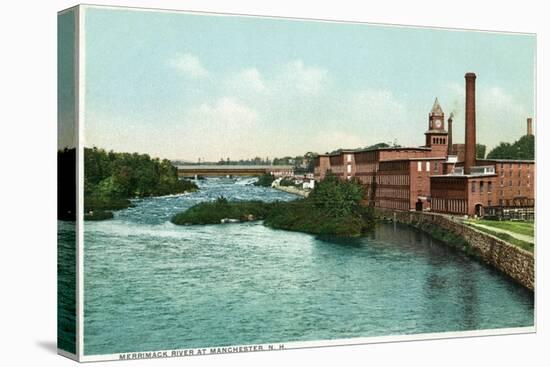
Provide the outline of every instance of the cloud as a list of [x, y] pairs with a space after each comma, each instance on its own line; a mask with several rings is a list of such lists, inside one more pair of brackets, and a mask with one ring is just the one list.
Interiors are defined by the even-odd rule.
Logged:
[[195, 56], [188, 53], [183, 54], [178, 54], [174, 57], [168, 60], [168, 65], [174, 68], [183, 75], [192, 79], [198, 79], [206, 77], [208, 75], [208, 71], [203, 67], [199, 59]]
[[263, 76], [256, 68], [248, 68], [233, 74], [226, 78], [224, 83], [225, 87], [225, 92], [230, 95], [244, 97], [249, 97], [264, 93], [268, 91], [268, 86], [267, 86]]
[[280, 90], [288, 92], [294, 91], [304, 95], [316, 95], [322, 91], [327, 81], [328, 71], [322, 68], [314, 66], [306, 66], [302, 60], [294, 60], [284, 65], [280, 71], [275, 77], [273, 81], [278, 88]]
[[189, 121], [195, 123], [208, 124], [208, 128], [239, 129], [253, 125], [258, 121], [258, 116], [256, 112], [248, 107], [238, 102], [235, 98], [223, 97], [212, 103], [204, 103], [190, 110], [186, 118]]
[[222, 97], [211, 103], [204, 103], [188, 111], [183, 118], [182, 129], [178, 134], [184, 145], [188, 155], [192, 152], [208, 152], [208, 158], [243, 157], [255, 156], [261, 148], [256, 138], [256, 133], [259, 128], [260, 120], [258, 113], [253, 109], [234, 98]]

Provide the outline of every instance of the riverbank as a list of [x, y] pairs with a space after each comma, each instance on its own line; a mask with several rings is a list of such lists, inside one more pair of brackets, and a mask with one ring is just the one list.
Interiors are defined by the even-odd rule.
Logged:
[[274, 185], [273, 188], [281, 191], [301, 196], [305, 198], [307, 198], [309, 195], [311, 191], [309, 190], [302, 189], [292, 186], [288, 186]]
[[534, 254], [526, 250], [511, 244], [495, 236], [467, 225], [457, 218], [439, 214], [422, 212], [415, 212], [395, 211], [377, 208], [374, 213], [378, 218], [407, 224], [431, 234], [449, 239], [441, 238], [441, 240], [458, 249], [485, 262], [508, 276], [529, 290], [534, 291]]

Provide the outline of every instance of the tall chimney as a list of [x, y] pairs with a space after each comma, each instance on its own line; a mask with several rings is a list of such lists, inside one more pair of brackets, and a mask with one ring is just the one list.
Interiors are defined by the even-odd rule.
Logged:
[[533, 135], [532, 126], [532, 118], [527, 118], [527, 135]]
[[465, 73], [466, 87], [465, 112], [465, 147], [464, 170], [465, 174], [471, 174], [471, 168], [476, 165], [476, 122], [475, 99], [475, 83], [476, 77], [475, 73]]
[[452, 149], [452, 129], [454, 113], [453, 115], [452, 111], [448, 119], [448, 149], [447, 153], [448, 155], [452, 155], [453, 154]]

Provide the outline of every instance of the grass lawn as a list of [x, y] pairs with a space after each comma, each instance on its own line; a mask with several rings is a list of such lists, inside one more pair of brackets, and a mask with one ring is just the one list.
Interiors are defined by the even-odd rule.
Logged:
[[494, 236], [503, 240], [518, 247], [519, 247], [532, 253], [534, 252], [534, 243], [523, 241], [516, 238], [508, 234], [499, 232], [492, 231], [488, 229], [480, 227], [475, 227], [476, 229]]
[[506, 221], [480, 220], [476, 220], [470, 222], [473, 224], [481, 224], [483, 225], [501, 229], [516, 233], [523, 235], [534, 237], [534, 222]]

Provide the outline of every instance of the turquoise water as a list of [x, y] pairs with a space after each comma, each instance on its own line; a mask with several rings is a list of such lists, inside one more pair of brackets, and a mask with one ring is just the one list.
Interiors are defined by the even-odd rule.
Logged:
[[358, 239], [321, 238], [306, 234], [269, 229], [259, 222], [202, 226], [174, 226], [169, 221], [170, 216], [200, 201], [212, 200], [221, 195], [236, 199], [289, 200], [294, 196], [270, 189], [244, 185], [248, 180], [209, 179], [200, 182], [201, 191], [193, 194], [136, 201], [136, 207], [117, 212], [114, 220], [85, 223], [84, 354], [90, 355], [152, 350], [298, 341], [526, 326], [533, 325], [533, 295], [492, 269], [453, 250], [424, 234], [410, 228], [391, 224], [380, 224], [372, 235]]

